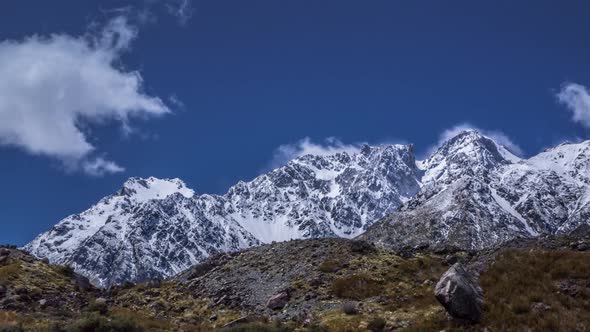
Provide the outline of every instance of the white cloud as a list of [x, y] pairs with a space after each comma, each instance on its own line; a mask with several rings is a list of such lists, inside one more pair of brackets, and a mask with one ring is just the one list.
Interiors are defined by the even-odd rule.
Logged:
[[428, 156], [432, 153], [438, 148], [444, 144], [445, 142], [461, 133], [462, 131], [469, 130], [475, 130], [485, 136], [490, 138], [507, 149], [514, 154], [518, 156], [523, 156], [523, 150], [507, 136], [507, 135], [500, 131], [494, 130], [487, 130], [479, 128], [468, 123], [463, 123], [447, 129], [442, 132], [436, 145], [431, 147], [428, 151]]
[[572, 120], [580, 124], [586, 128], [590, 128], [590, 94], [588, 89], [582, 85], [574, 83], [565, 83], [557, 95], [558, 100], [568, 108], [573, 114]]
[[82, 168], [85, 173], [94, 176], [102, 176], [106, 174], [110, 174], [123, 172], [125, 169], [114, 162], [106, 160], [101, 157], [98, 157], [92, 160], [87, 160], [82, 162]]
[[282, 166], [292, 159], [309, 154], [313, 155], [322, 156], [333, 155], [340, 152], [346, 152], [350, 154], [356, 153], [360, 151], [361, 144], [345, 144], [339, 140], [332, 137], [328, 138], [322, 143], [313, 143], [310, 138], [306, 137], [293, 144], [287, 144], [279, 146], [275, 151], [271, 163], [271, 167], [274, 168]]
[[59, 160], [68, 165], [78, 165], [78, 169], [94, 175], [122, 171], [122, 167], [101, 158], [92, 159], [91, 155], [97, 150], [90, 140], [90, 133], [79, 128], [93, 123], [116, 122], [129, 129], [129, 119], [135, 116], [158, 116], [170, 111], [160, 98], [149, 96], [142, 91], [143, 80], [139, 72], [124, 70], [116, 65], [120, 60], [121, 53], [129, 48], [130, 44], [137, 35], [137, 30], [129, 25], [125, 17], [120, 16], [112, 20], [97, 34], [77, 37], [64, 34], [45, 36], [34, 35], [19, 41], [7, 40], [0, 42], [0, 133], [0, 145], [17, 147], [31, 154], [48, 156]]

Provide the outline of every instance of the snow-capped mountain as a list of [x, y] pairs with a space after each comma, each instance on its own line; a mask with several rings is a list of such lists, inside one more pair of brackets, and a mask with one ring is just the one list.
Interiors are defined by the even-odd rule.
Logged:
[[317, 156], [309, 155], [294, 159], [284, 166], [260, 176], [249, 182], [239, 182], [224, 195], [196, 195], [178, 179], [167, 180], [130, 178], [118, 192], [103, 199], [86, 211], [66, 218], [27, 245], [25, 249], [39, 257], [46, 257], [53, 263], [70, 265], [78, 272], [89, 277], [95, 285], [106, 286], [128, 280], [134, 281], [171, 276], [186, 269], [214, 253], [237, 250], [258, 244], [302, 238], [331, 237], [354, 237], [362, 233], [375, 221], [391, 213], [420, 190], [419, 172], [411, 145], [395, 145], [372, 147], [364, 145], [357, 154], [340, 153], [330, 156]]
[[425, 160], [416, 161], [412, 145], [363, 146], [358, 153], [350, 154], [344, 152], [329, 156], [306, 155], [249, 182], [239, 182], [224, 195], [196, 194], [178, 179], [167, 180], [130, 178], [117, 193], [103, 199], [81, 214], [69, 216], [24, 248], [39, 257], [47, 257], [53, 263], [68, 264], [100, 287], [129, 280], [134, 281], [171, 276], [218, 252], [233, 251], [259, 244], [292, 239], [328, 237], [362, 238], [386, 247], [450, 245], [468, 249], [478, 249], [493, 246], [512, 238], [571, 232], [590, 219], [590, 141], [577, 144], [563, 144], [528, 159], [521, 159], [490, 138], [472, 130], [466, 130], [446, 142]]
[[475, 131], [468, 130], [447, 141], [432, 156], [419, 164], [424, 172], [421, 191], [394, 213], [377, 223], [360, 237], [387, 247], [450, 245], [468, 249], [479, 249], [496, 245], [516, 237], [529, 237], [541, 234], [569, 233], [582, 224], [588, 223], [590, 215], [589, 194], [590, 141], [577, 144], [564, 144], [528, 159], [521, 159], [510, 153], [507, 149]]

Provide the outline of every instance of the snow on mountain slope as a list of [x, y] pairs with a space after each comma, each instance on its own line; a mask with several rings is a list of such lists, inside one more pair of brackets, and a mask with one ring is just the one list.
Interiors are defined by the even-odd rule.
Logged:
[[354, 237], [361, 233], [374, 221], [390, 213], [418, 192], [420, 187], [413, 149], [411, 145], [390, 145], [378, 147], [363, 146], [357, 154], [340, 153], [330, 156], [304, 156], [293, 160], [284, 166], [262, 175], [249, 182], [239, 182], [224, 195], [196, 195], [179, 180], [140, 179], [132, 177], [116, 194], [106, 197], [94, 206], [78, 215], [68, 217], [27, 245], [25, 249], [40, 257], [47, 257], [52, 263], [69, 264], [78, 272], [87, 276], [98, 286], [107, 286], [129, 280], [134, 281], [171, 276], [218, 252], [233, 251], [263, 243], [302, 238], [329, 237]]
[[390, 247], [398, 247], [408, 245], [452, 245], [468, 249], [478, 249], [493, 246], [516, 237], [528, 237], [543, 234], [567, 233], [590, 220], [589, 187], [585, 179], [588, 175], [588, 142], [562, 145], [544, 152], [527, 160], [522, 160], [488, 138], [474, 131], [465, 131], [443, 144], [429, 159], [421, 163], [424, 173], [422, 190], [396, 212], [380, 221], [360, 237]]
[[420, 163], [421, 167], [424, 171], [424, 175], [421, 180], [423, 185], [442, 185], [443, 187], [455, 180], [463, 176], [477, 176], [484, 177], [488, 176], [490, 171], [502, 165], [521, 160], [505, 148], [487, 137], [474, 130], [465, 130], [446, 142], [427, 159]]

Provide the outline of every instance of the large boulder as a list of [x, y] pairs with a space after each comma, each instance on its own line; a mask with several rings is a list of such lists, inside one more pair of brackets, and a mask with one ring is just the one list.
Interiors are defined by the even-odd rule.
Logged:
[[267, 302], [267, 307], [273, 310], [275, 310], [282, 309], [288, 302], [290, 297], [288, 292], [287, 291], [283, 291], [270, 297]]
[[92, 288], [92, 286], [88, 278], [85, 277], [81, 275], [74, 273], [72, 276], [72, 283], [76, 285], [80, 290], [86, 291]]
[[460, 263], [456, 263], [446, 272], [443, 275], [435, 287], [435, 297], [452, 317], [466, 320], [474, 322], [480, 322], [482, 313], [483, 297], [482, 291], [477, 282], [475, 277], [464, 268]]

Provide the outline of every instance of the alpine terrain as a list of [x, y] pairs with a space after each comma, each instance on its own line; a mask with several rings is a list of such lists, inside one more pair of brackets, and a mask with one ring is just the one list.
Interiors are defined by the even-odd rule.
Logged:
[[217, 252], [231, 252], [261, 244], [294, 239], [335, 237], [352, 238], [359, 236], [382, 247], [390, 248], [449, 245], [464, 249], [488, 248], [517, 237], [568, 233], [587, 222], [590, 212], [590, 141], [577, 144], [563, 144], [528, 159], [521, 159], [490, 138], [472, 130], [466, 130], [446, 142], [425, 160], [417, 161], [412, 145], [363, 146], [358, 153], [350, 154], [344, 152], [329, 156], [308, 155], [294, 159], [284, 166], [262, 175], [249, 182], [239, 182], [224, 195], [196, 194], [178, 179], [130, 178], [117, 193], [103, 199], [86, 211], [66, 218], [25, 246], [25, 250], [52, 263], [68, 265], [100, 287], [126, 282], [174, 276]]
[[590, 216], [590, 141], [577, 144], [565, 143], [545, 151], [531, 158], [521, 160], [493, 141], [475, 131], [465, 131], [444, 144], [420, 165], [425, 171], [420, 192], [397, 211], [380, 221], [361, 237], [387, 247], [452, 245], [464, 249], [479, 249], [491, 247], [517, 237], [532, 237], [544, 234], [568, 234], [580, 226], [587, 224]]
[[51, 263], [69, 265], [77, 272], [88, 277], [95, 285], [103, 287], [130, 280], [135, 281], [171, 276], [185, 270], [214, 253], [233, 251], [269, 242], [305, 238], [340, 237], [351, 238], [361, 234], [375, 221], [392, 212], [420, 190], [419, 174], [412, 145], [391, 145], [380, 147], [364, 146], [358, 154], [341, 153], [324, 157], [308, 155], [292, 160], [286, 165], [256, 178], [250, 182], [239, 182], [224, 195], [196, 195], [179, 179], [130, 178], [118, 192], [101, 200], [87, 211], [68, 217], [27, 245], [24, 249], [39, 257], [48, 258]]

